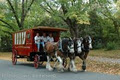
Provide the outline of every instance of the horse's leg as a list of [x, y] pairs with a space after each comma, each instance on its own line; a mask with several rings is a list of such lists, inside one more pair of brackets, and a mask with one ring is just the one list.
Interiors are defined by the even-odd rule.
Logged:
[[83, 59], [82, 70], [85, 71], [86, 69], [86, 59], [88, 55], [88, 51], [87, 53], [86, 51], [83, 57]]
[[63, 61], [61, 57], [59, 56], [57, 56], [57, 58], [59, 62], [59, 70], [63, 72], [64, 70]]
[[77, 69], [75, 65], [75, 57], [76, 56], [72, 55], [70, 57], [70, 66], [69, 64], [70, 68], [70, 71], [77, 72]]
[[82, 67], [82, 71], [85, 71], [86, 69], [86, 59], [83, 59]]
[[55, 52], [55, 55], [59, 62], [59, 70], [63, 72], [64, 70], [63, 61], [61, 57], [57, 55], [57, 52]]
[[50, 64], [51, 57], [47, 55], [47, 59], [46, 68], [47, 69], [50, 71], [54, 70], [53, 69]]
[[53, 68], [55, 69], [58, 62], [58, 59], [56, 60], [55, 61]]

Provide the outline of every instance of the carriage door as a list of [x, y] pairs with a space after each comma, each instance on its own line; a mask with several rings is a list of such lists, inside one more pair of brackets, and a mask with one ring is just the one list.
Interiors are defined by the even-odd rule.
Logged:
[[31, 51], [32, 45], [31, 34], [31, 30], [30, 30], [26, 32], [26, 52], [28, 53], [26, 53], [28, 56]]
[[31, 31], [27, 31], [26, 34], [26, 45], [29, 46], [32, 44], [31, 39]]

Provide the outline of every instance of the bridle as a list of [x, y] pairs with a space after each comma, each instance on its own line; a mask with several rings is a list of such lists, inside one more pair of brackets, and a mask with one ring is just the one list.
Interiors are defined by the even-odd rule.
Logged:
[[[82, 43], [84, 46], [82, 47], [83, 51], [88, 52], [90, 50], [89, 45], [92, 44], [89, 40], [90, 39], [85, 38], [84, 40], [86, 41], [82, 41], [84, 42]], [[85, 47], [85, 43], [87, 44], [87, 48]], [[87, 39], [88, 40], [86, 40], [86, 39]]]
[[83, 47], [81, 46], [77, 46], [77, 48]]
[[[68, 47], [69, 51], [72, 49], [74, 49], [74, 41], [72, 40], [71, 39], [68, 43]], [[72, 45], [73, 45], [73, 46], [72, 47]]]
[[[67, 49], [65, 51], [63, 48], [63, 40], [60, 40], [58, 46], [59, 44], [59, 48], [58, 48], [60, 52], [65, 53], [70, 53], [70, 50], [73, 49], [74, 49], [74, 44], [73, 40], [70, 40], [66, 39], [67, 41]], [[72, 45], [73, 45], [73, 46], [72, 47]]]

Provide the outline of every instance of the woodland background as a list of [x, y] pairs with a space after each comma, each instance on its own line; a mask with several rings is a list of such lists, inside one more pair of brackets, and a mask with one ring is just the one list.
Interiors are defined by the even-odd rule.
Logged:
[[61, 36], [62, 37], [66, 37], [64, 36], [71, 37], [69, 36], [78, 38], [79, 37], [83, 37], [87, 35], [89, 35], [92, 37], [93, 41], [93, 49], [103, 49], [107, 50], [120, 49], [120, 0], [0, 0], [0, 52], [3, 51], [5, 52], [12, 51], [12, 32], [14, 32], [23, 29], [28, 29], [33, 27], [42, 26], [60, 27], [69, 29], [70, 30], [66, 33], [62, 33]]

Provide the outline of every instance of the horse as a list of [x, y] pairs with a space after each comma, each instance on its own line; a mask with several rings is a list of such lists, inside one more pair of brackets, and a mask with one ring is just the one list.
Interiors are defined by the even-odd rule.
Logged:
[[86, 69], [86, 59], [89, 53], [90, 49], [92, 49], [92, 40], [90, 36], [87, 36], [83, 38], [82, 37], [77, 39], [74, 39], [74, 42], [75, 46], [74, 44], [75, 54], [77, 57], [78, 55], [80, 59], [81, 58], [83, 62], [82, 65], [82, 70], [85, 71]]
[[72, 39], [68, 38], [64, 38], [60, 40], [55, 44], [51, 43], [52, 42], [47, 42], [45, 45], [44, 49], [47, 55], [47, 60], [46, 69], [48, 69], [50, 71], [54, 70], [53, 69], [50, 64], [50, 60], [53, 56], [54, 57], [59, 61], [59, 70], [63, 72], [64, 71], [64, 67], [63, 63], [64, 65], [64, 61], [68, 56], [70, 59], [70, 70], [73, 71], [77, 71], [74, 61], [75, 57], [74, 50], [74, 43]]

